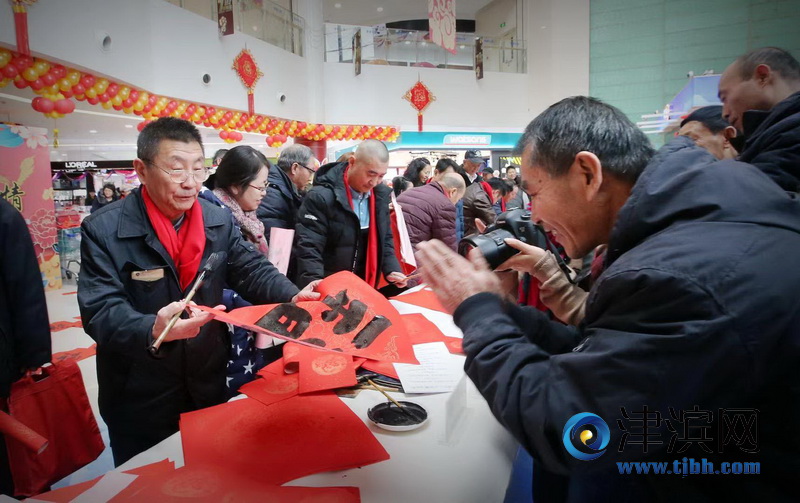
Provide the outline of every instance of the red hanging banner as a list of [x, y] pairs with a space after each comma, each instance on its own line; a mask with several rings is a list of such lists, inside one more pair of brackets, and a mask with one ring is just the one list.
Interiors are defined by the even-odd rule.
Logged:
[[258, 80], [263, 74], [258, 67], [251, 53], [247, 49], [243, 49], [236, 57], [232, 67], [236, 72], [243, 84], [248, 90], [248, 113], [254, 115], [254, 101], [253, 90]]
[[17, 47], [17, 52], [24, 56], [30, 56], [30, 52], [28, 34], [27, 16], [26, 5], [30, 6], [37, 1], [35, 0], [12, 0], [12, 8], [14, 15], [14, 19]]
[[430, 91], [420, 80], [411, 88], [407, 91], [403, 98], [409, 101], [412, 107], [416, 109], [418, 113], [418, 131], [422, 133], [423, 127], [423, 122], [422, 113], [436, 98]]

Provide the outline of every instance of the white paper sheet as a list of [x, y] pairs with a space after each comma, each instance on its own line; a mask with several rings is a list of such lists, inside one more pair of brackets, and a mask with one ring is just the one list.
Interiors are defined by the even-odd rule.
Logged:
[[137, 478], [137, 475], [111, 471], [105, 475], [91, 488], [72, 500], [72, 503], [91, 503], [108, 501], [117, 495]]
[[432, 343], [418, 344], [413, 346], [415, 355], [420, 365], [397, 363], [393, 364], [403, 386], [405, 393], [434, 393], [449, 392], [453, 390], [463, 375], [462, 369], [464, 358], [450, 353], [444, 342], [434, 342]]

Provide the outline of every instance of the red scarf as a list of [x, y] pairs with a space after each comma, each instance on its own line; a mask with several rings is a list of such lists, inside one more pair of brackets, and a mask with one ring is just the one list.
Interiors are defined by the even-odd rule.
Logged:
[[[369, 201], [370, 221], [368, 233], [366, 263], [364, 280], [370, 285], [377, 288], [379, 278], [378, 265], [377, 232], [374, 189], [370, 189], [370, 194]], [[345, 190], [351, 209], [354, 209], [352, 196], [347, 177], [349, 166], [344, 171], [344, 182]]]
[[146, 186], [142, 185], [141, 192], [145, 205], [146, 212], [159, 240], [171, 257], [177, 269], [182, 290], [186, 289], [191, 283], [197, 274], [204, 250], [205, 244], [205, 233], [204, 222], [200, 203], [196, 199], [190, 210], [185, 213], [185, 219], [178, 232], [176, 232], [171, 221], [158, 209], [146, 190]]
[[487, 195], [489, 199], [491, 204], [494, 204], [494, 200], [493, 193], [491, 186], [486, 181], [482, 181], [480, 182], [479, 182], [482, 188]]

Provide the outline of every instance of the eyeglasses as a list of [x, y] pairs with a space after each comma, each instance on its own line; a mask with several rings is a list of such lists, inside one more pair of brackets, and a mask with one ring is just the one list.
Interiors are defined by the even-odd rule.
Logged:
[[266, 193], [268, 189], [268, 186], [257, 186], [250, 184], [248, 184], [248, 186], [257, 190], [262, 193]]
[[313, 174], [317, 173], [315, 172], [317, 171], [313, 169], [300, 163], [295, 163], [302, 167], [306, 169], [312, 173]]
[[179, 184], [186, 182], [190, 176], [193, 176], [194, 180], [199, 183], [203, 183], [209, 178], [210, 174], [208, 168], [203, 168], [199, 170], [192, 170], [178, 169], [166, 170], [152, 163], [151, 165], [168, 174], [172, 182]]

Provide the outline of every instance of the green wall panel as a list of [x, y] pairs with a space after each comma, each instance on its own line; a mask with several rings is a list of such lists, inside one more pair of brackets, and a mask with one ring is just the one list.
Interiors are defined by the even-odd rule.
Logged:
[[[737, 56], [751, 49], [769, 45], [783, 47], [800, 60], [800, 0], [591, 0], [590, 93], [620, 108], [634, 121], [641, 121], [641, 116], [662, 109], [686, 84], [688, 71], [698, 74], [711, 69], [720, 74]], [[660, 144], [663, 138], [653, 138], [655, 144]]]

